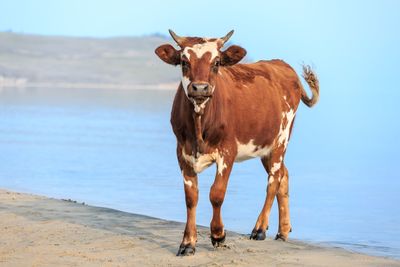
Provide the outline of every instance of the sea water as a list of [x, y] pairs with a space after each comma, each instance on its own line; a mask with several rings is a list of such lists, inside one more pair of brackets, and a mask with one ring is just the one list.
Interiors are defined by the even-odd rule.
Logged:
[[[59, 198], [71, 199], [91, 205], [101, 206], [183, 222], [186, 218], [183, 187], [183, 182], [176, 159], [176, 140], [172, 132], [169, 120], [174, 91], [138, 90], [55, 89], [49, 88], [1, 88], [0, 93], [0, 187], [7, 189]], [[398, 148], [397, 143], [386, 145], [391, 139], [368, 140], [368, 132], [361, 136], [363, 124], [350, 117], [340, 120], [332, 115], [332, 111], [324, 108], [309, 110], [302, 106], [298, 111], [293, 133], [286, 156], [286, 162], [290, 175], [290, 208], [293, 230], [291, 238], [322, 244], [337, 246], [369, 254], [400, 258], [400, 231], [399, 192], [400, 178], [396, 169], [399, 162], [390, 149], [383, 155], [381, 146]], [[267, 176], [258, 158], [234, 165], [222, 210], [223, 218], [226, 229], [246, 234], [250, 233], [265, 200]], [[215, 173], [214, 165], [199, 175], [199, 202], [197, 210], [197, 224], [208, 226], [212, 215], [212, 210], [208, 195]], [[277, 233], [278, 216], [274, 203], [268, 235], [272, 237]]]

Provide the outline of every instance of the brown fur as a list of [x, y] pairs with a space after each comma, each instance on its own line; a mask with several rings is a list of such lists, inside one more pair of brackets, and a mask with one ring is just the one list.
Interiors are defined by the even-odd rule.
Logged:
[[[204, 140], [212, 147], [222, 142], [225, 137], [234, 140], [235, 136], [242, 143], [246, 143], [251, 139], [255, 139], [255, 144], [260, 146], [271, 145], [279, 130], [281, 111], [288, 110], [282, 96], [286, 95], [291, 107], [296, 111], [301, 95], [301, 84], [296, 74], [289, 65], [284, 64], [280, 61], [273, 60], [249, 64], [240, 64], [220, 69], [221, 75], [217, 75], [216, 88], [213, 96], [205, 109], [202, 118]], [[186, 96], [180, 85], [174, 101], [171, 118], [171, 123], [178, 142], [183, 143], [195, 137], [194, 130], [194, 122], [192, 116], [193, 106]]]
[[[277, 197], [279, 208], [279, 229], [277, 238], [286, 240], [291, 229], [289, 216], [288, 191], [288, 172], [284, 164], [284, 158], [286, 150], [286, 144], [278, 141], [280, 131], [289, 126], [289, 136], [292, 130], [294, 118], [290, 126], [286, 114], [290, 111], [295, 113], [301, 99], [307, 106], [312, 106], [318, 101], [319, 89], [318, 79], [309, 67], [304, 67], [304, 77], [310, 87], [313, 94], [312, 98], [308, 97], [295, 71], [287, 64], [281, 60], [260, 61], [252, 64], [235, 64], [246, 54], [245, 50], [237, 46], [232, 46], [220, 53], [221, 67], [216, 71], [212, 67], [215, 62], [210, 62], [211, 53], [207, 52], [199, 59], [192, 53], [190, 59], [190, 67], [183, 71], [183, 75], [193, 82], [205, 82], [216, 87], [204, 109], [199, 112], [194, 112], [194, 105], [188, 98], [181, 83], [175, 96], [171, 114], [171, 124], [177, 139], [177, 155], [179, 164], [185, 180], [185, 191], [187, 210], [187, 222], [181, 246], [178, 255], [186, 255], [188, 251], [193, 252], [197, 236], [195, 218], [195, 211], [198, 199], [197, 175], [194, 168], [185, 156], [190, 155], [196, 158], [203, 155], [210, 155], [216, 151], [223, 157], [224, 168], [216, 173], [215, 179], [210, 191], [210, 198], [213, 208], [213, 217], [210, 224], [212, 240], [214, 247], [223, 242], [225, 235], [221, 213], [221, 208], [225, 195], [229, 177], [234, 162], [238, 152], [238, 144], [248, 144], [251, 140], [256, 147], [254, 152], [267, 147], [271, 149], [270, 154], [262, 158], [262, 162], [269, 176], [269, 182], [266, 199], [251, 236], [255, 239], [265, 239], [265, 232], [268, 227], [269, 215], [274, 198]], [[165, 62], [172, 61], [166, 55], [175, 60], [176, 54], [180, 55], [180, 51], [173, 51], [169, 48], [156, 52]], [[180, 45], [182, 49], [186, 46], [192, 46], [197, 43], [204, 43], [206, 39], [195, 37], [186, 37]]]

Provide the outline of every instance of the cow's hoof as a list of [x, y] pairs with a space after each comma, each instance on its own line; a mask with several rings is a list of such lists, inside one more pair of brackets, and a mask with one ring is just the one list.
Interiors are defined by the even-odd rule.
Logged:
[[286, 235], [286, 237], [280, 233], [278, 233], [275, 238], [275, 240], [282, 241], [287, 241], [288, 237]]
[[224, 233], [224, 236], [219, 238], [214, 238], [211, 234], [211, 239], [212, 245], [215, 247], [213, 248], [222, 247], [225, 241], [226, 235], [226, 233]]
[[176, 256], [187, 256], [194, 255], [195, 253], [195, 247], [189, 244], [185, 245], [181, 244], [179, 248], [178, 253], [177, 252]]
[[261, 229], [255, 230], [257, 229], [253, 229], [253, 230], [250, 236], [250, 239], [257, 240], [265, 240], [266, 238], [266, 231], [264, 231]]

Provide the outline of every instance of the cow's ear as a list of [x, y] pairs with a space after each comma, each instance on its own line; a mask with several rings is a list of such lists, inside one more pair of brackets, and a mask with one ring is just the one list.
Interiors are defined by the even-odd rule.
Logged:
[[156, 55], [157, 54], [160, 59], [169, 64], [176, 65], [180, 64], [180, 56], [179, 52], [171, 45], [169, 44], [165, 44], [160, 46], [155, 50]]
[[234, 64], [238, 63], [241, 59], [245, 57], [246, 53], [247, 53], [245, 49], [241, 47], [236, 45], [233, 45], [231, 46], [221, 53], [221, 65], [226, 66], [234, 65]]

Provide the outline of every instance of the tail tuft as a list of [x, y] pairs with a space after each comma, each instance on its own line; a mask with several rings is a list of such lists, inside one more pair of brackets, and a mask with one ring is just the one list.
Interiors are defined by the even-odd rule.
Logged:
[[305, 105], [306, 104], [309, 108], [313, 106], [318, 102], [319, 98], [319, 81], [316, 75], [313, 71], [309, 65], [303, 65], [303, 77], [309, 86], [312, 93], [312, 97], [311, 98], [307, 95], [306, 91], [302, 87], [301, 99]]

